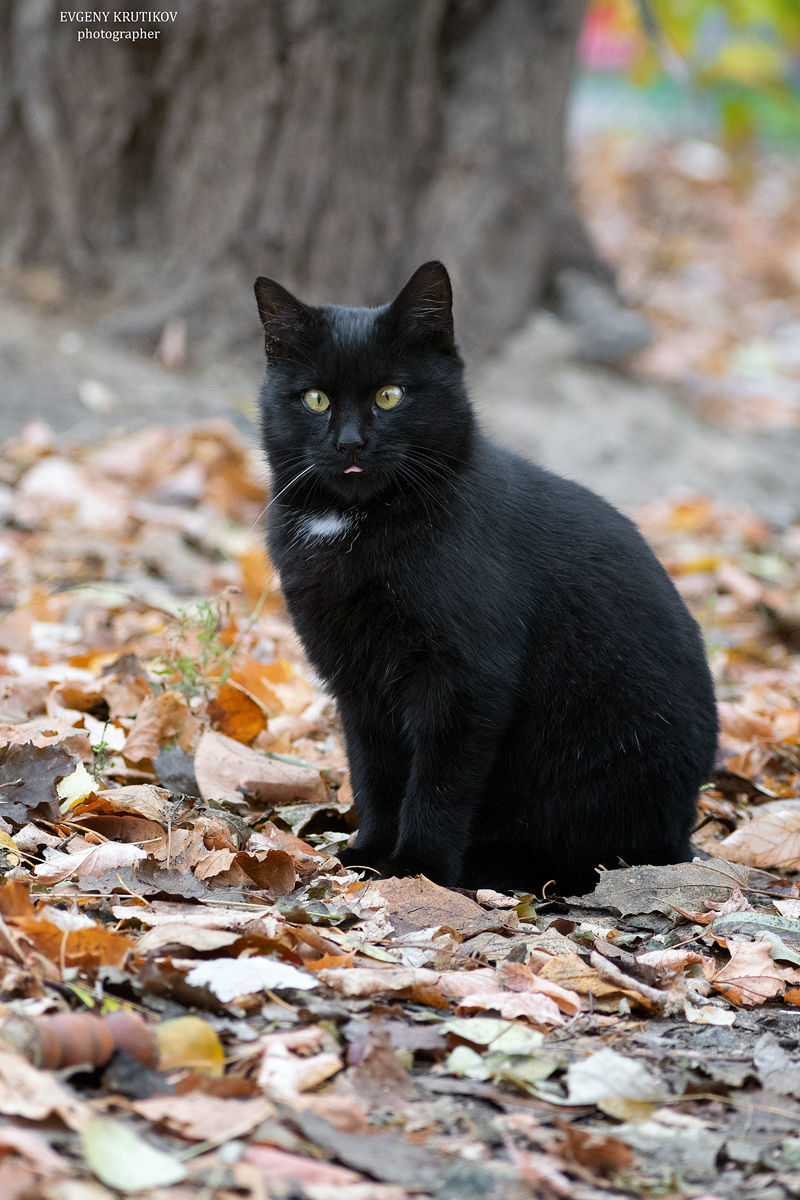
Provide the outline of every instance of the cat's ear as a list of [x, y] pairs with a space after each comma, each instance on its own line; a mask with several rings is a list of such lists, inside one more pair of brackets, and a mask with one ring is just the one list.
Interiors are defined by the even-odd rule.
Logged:
[[443, 349], [451, 351], [455, 347], [452, 311], [452, 289], [448, 272], [442, 263], [434, 260], [426, 263], [419, 267], [390, 306], [388, 312], [403, 332], [432, 341]]
[[254, 288], [260, 317], [265, 331], [265, 341], [267, 357], [278, 357], [282, 350], [289, 350], [300, 342], [308, 331], [313, 319], [310, 310], [280, 284], [268, 277], [259, 277], [255, 282]]

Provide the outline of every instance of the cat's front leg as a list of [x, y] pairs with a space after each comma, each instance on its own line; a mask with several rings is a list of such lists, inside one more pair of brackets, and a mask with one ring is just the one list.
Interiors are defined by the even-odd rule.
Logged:
[[388, 875], [423, 875], [444, 886], [457, 886], [461, 881], [463, 864], [472, 839], [472, 823], [497, 751], [498, 736], [475, 722], [462, 720], [444, 723], [435, 732], [424, 731], [418, 738], [413, 752], [411, 770], [401, 806], [397, 840], [388, 859], [377, 864], [382, 873]]
[[366, 706], [339, 699], [339, 709], [344, 729], [353, 793], [359, 824], [355, 842], [342, 850], [338, 856], [343, 865], [370, 867], [383, 874], [383, 864], [390, 858], [398, 836], [400, 809], [408, 772], [400, 747], [400, 731], [387, 735], [387, 730], [374, 712], [367, 713]]

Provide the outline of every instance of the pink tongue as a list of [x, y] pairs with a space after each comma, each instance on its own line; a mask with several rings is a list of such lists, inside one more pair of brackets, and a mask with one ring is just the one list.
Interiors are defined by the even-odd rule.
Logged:
[[362, 468], [361, 468], [356, 465], [352, 465], [345, 469], [344, 473], [358, 473], [362, 472]]

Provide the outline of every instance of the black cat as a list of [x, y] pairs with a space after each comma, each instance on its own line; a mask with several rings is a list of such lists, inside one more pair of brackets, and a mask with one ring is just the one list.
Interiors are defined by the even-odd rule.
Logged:
[[561, 893], [586, 892], [596, 883], [595, 866], [686, 861], [697, 793], [713, 767], [717, 730], [714, 696], [699, 631], [662, 568], [631, 522], [596, 495], [492, 444], [479, 430], [466, 393], [461, 359], [453, 339], [450, 280], [442, 263], [421, 266], [392, 303], [376, 309], [304, 305], [272, 279], [258, 278], [255, 289], [266, 338], [268, 369], [261, 397], [264, 442], [273, 474], [268, 543], [303, 647], [339, 702], [360, 825], [355, 845], [341, 855], [344, 862], [375, 867], [383, 874], [422, 873], [445, 885], [539, 890], [551, 879]]

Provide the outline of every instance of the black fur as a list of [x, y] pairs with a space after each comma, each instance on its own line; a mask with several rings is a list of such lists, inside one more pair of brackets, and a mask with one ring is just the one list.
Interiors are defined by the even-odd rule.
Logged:
[[[378, 867], [383, 874], [423, 873], [444, 885], [540, 890], [550, 879], [561, 893], [586, 892], [596, 883], [595, 866], [686, 861], [698, 789], [713, 768], [717, 729], [713, 690], [698, 628], [634, 525], [598, 496], [492, 444], [478, 429], [463, 383], [463, 365], [453, 340], [449, 278], [441, 263], [420, 267], [395, 302], [382, 308], [306, 307], [272, 280], [259, 278], [255, 290], [267, 336], [268, 371], [261, 398], [264, 442], [274, 478], [268, 542], [295, 626], [311, 659], [339, 702], [360, 826], [345, 861]], [[373, 403], [377, 389], [399, 384], [406, 392], [398, 407], [384, 412]], [[308, 411], [301, 398], [310, 387], [326, 392], [331, 406], [324, 414]]]

